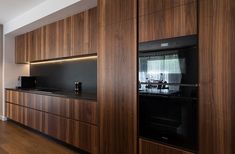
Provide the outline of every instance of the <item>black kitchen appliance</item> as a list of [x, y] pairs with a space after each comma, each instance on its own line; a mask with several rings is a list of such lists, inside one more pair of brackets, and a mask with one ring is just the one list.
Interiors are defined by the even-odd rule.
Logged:
[[158, 141], [175, 146], [179, 146], [193, 151], [197, 149], [197, 128], [198, 124], [197, 119], [198, 97], [198, 63], [197, 40], [197, 36], [193, 35], [194, 36], [189, 36], [169, 39], [142, 43], [139, 44], [139, 92], [140, 122], [140, 137]]
[[36, 77], [28, 76], [21, 76], [18, 78], [19, 86], [18, 88], [23, 89], [32, 89], [36, 88]]

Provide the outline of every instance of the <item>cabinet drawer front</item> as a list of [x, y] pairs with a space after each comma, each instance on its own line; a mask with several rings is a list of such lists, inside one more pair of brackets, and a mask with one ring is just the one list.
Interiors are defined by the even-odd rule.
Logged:
[[7, 89], [5, 95], [6, 97], [5, 98], [7, 102], [17, 104], [21, 104], [19, 103], [23, 102], [23, 97], [21, 92], [14, 91], [8, 90]]
[[44, 128], [44, 133], [55, 138], [63, 141], [67, 143], [72, 144], [72, 134], [74, 130], [72, 128], [72, 120], [64, 118], [54, 115], [45, 113]]
[[42, 110], [49, 113], [64, 117], [69, 118], [71, 118], [72, 114], [72, 112], [71, 114], [73, 104], [72, 103], [70, 100], [70, 99], [58, 97], [47, 96], [43, 96], [43, 100], [42, 98], [43, 104], [43, 108]]
[[84, 149], [89, 152], [93, 154], [97, 154], [98, 152], [98, 127], [96, 126], [91, 125], [83, 123], [77, 121], [73, 121], [73, 128], [74, 132], [73, 137], [73, 145], [79, 148]]
[[168, 146], [152, 142], [153, 141], [148, 141], [143, 139], [139, 139], [139, 153], [142, 154], [194, 154], [190, 152], [188, 152], [183, 150]]
[[42, 97], [44, 96], [30, 93], [25, 93], [21, 92], [23, 97], [23, 99], [20, 99], [24, 101], [20, 102], [20, 105], [24, 105], [23, 106], [38, 110], [40, 110], [41, 112], [43, 103], [42, 101]]
[[69, 144], [71, 144], [79, 148], [92, 153], [96, 153], [96, 152], [98, 148], [98, 130], [96, 126], [94, 126], [80, 122], [64, 118], [49, 114], [46, 113], [45, 116], [44, 127], [45, 125], [44, 132], [44, 133], [55, 138], [63, 141]]
[[14, 121], [18, 122], [22, 124], [24, 123], [24, 108], [17, 105], [9, 104], [11, 103], [6, 103], [6, 114], [7, 118], [8, 118]]
[[94, 124], [97, 124], [97, 119], [98, 115], [97, 110], [97, 103], [96, 101], [84, 100], [73, 100], [74, 105], [72, 113], [73, 113], [73, 117], [72, 117], [73, 119]]
[[49, 96], [30, 93], [14, 91], [12, 90], [6, 90], [6, 101], [10, 103], [20, 105], [28, 108], [33, 109], [55, 115], [70, 119], [97, 125], [97, 103], [96, 101], [88, 100], [76, 99], [72, 99], [60, 97]]
[[43, 130], [43, 121], [44, 113], [39, 111], [27, 108], [24, 108], [24, 122], [23, 124], [29, 127], [39, 131], [42, 132]]

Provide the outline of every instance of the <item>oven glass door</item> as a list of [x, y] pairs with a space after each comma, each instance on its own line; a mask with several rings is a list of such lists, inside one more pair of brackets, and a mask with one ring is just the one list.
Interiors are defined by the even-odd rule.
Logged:
[[169, 96], [157, 96], [141, 95], [140, 93], [140, 135], [145, 138], [151, 139], [170, 144], [183, 147], [190, 149], [196, 149], [196, 137], [197, 131], [196, 120], [197, 122], [196, 115], [196, 109], [197, 109], [196, 105], [197, 100], [188, 98], [182, 98]]
[[[178, 49], [174, 50], [156, 51], [147, 52], [141, 53], [139, 53], [139, 80], [142, 84], [143, 82], [148, 83], [146, 82], [154, 83], [160, 83], [158, 82], [173, 84], [197, 84], [198, 82], [198, 57], [197, 48], [195, 47], [188, 47], [186, 48]], [[176, 90], [177, 87], [173, 87], [169, 86], [169, 89]]]

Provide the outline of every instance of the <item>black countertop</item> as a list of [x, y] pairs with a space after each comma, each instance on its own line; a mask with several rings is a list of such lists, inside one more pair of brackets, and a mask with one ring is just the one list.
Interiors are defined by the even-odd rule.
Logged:
[[10, 88], [6, 88], [6, 90], [10, 90], [22, 92], [37, 94], [41, 95], [45, 95], [59, 97], [67, 98], [80, 99], [93, 100], [97, 100], [97, 94], [89, 93], [78, 93], [66, 91], [52, 90], [51, 91], [49, 90], [32, 89], [26, 89]]

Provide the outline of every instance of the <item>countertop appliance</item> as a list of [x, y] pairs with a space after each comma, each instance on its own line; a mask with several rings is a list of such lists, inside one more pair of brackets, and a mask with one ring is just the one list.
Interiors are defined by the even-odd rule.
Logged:
[[149, 42], [140, 43], [139, 48], [139, 86], [140, 128], [140, 137], [168, 144], [185, 148], [194, 151], [197, 149], [197, 130], [198, 124], [197, 120], [198, 98], [198, 59], [197, 40], [197, 36], [193, 35], [194, 36], [189, 36], [169, 39]]
[[36, 77], [30, 76], [20, 76], [18, 79], [18, 87], [16, 88], [23, 89], [35, 89], [36, 87]]

